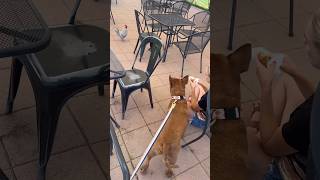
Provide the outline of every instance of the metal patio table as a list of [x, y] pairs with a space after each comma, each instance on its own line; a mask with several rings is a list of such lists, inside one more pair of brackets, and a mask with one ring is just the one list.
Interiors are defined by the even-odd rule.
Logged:
[[[37, 52], [47, 47], [50, 42], [51, 34], [48, 27], [35, 7], [30, 0], [17, 0], [13, 1], [7, 0], [0, 0], [0, 58], [9, 57], [13, 57], [26, 54], [33, 53]], [[8, 180], [8, 179], [0, 168], [0, 180]]]
[[172, 39], [178, 32], [182, 27], [187, 26], [194, 26], [195, 24], [191, 21], [177, 14], [173, 13], [168, 13], [164, 14], [149, 14], [148, 16], [152, 19], [156, 21], [162, 25], [168, 27], [167, 35], [165, 44], [164, 51], [162, 58], [163, 63], [166, 59], [168, 49], [172, 41]]
[[[123, 176], [123, 180], [129, 180], [130, 176], [129, 170], [127, 166], [119, 143], [115, 132], [113, 124], [118, 128], [120, 127], [118, 124], [110, 114], [110, 120], [111, 118], [110, 125], [110, 135], [112, 140], [111, 147], [111, 153], [112, 151], [113, 146], [114, 147], [116, 154], [118, 160], [122, 171]], [[110, 80], [117, 80], [115, 79], [121, 78], [125, 76], [125, 70], [120, 62], [112, 50], [110, 48]]]

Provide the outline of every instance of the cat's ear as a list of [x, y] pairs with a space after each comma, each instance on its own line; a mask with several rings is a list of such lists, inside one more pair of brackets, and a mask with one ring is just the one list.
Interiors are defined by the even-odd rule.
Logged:
[[251, 44], [245, 44], [236, 50], [232, 53], [228, 55], [228, 60], [229, 58], [230, 64], [231, 64], [238, 68], [239, 68], [240, 73], [246, 72], [247, 71], [249, 67], [252, 54], [252, 48]]

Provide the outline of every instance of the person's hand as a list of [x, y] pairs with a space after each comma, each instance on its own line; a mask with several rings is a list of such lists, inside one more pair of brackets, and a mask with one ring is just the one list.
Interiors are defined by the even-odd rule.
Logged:
[[276, 65], [275, 61], [266, 67], [259, 61], [257, 61], [257, 67], [256, 71], [258, 79], [260, 83], [261, 87], [271, 87], [272, 82], [274, 77], [274, 73]]
[[288, 56], [285, 56], [283, 60], [283, 62], [281, 66], [280, 67], [283, 71], [292, 76], [293, 76], [298, 73], [298, 69], [297, 67]]

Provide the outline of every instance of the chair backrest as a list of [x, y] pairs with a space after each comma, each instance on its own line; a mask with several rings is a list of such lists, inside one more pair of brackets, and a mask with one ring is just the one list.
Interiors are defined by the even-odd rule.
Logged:
[[150, 32], [147, 25], [145, 17], [142, 13], [136, 10], [134, 10], [135, 14], [137, 29], [139, 36], [142, 33], [146, 32], [148, 33]]
[[142, 8], [144, 14], [158, 14], [163, 13], [164, 10], [163, 9], [161, 5], [161, 2], [157, 2], [152, 0], [141, 0], [141, 4]]
[[196, 45], [202, 52], [208, 43], [210, 39], [211, 32], [210, 31], [198, 32], [195, 31], [194, 34], [191, 35], [188, 40], [194, 44], [195, 45]]
[[195, 14], [190, 18], [192, 18], [195, 25], [194, 27], [200, 31], [207, 31], [209, 29], [210, 25], [210, 13], [207, 11], [202, 11], [200, 12], [199, 12]]
[[185, 1], [178, 1], [174, 2], [171, 8], [171, 13], [175, 13], [181, 15], [182, 17], [186, 17], [186, 16], [188, 13], [191, 7], [191, 4], [189, 2]]
[[134, 61], [132, 68], [134, 68], [134, 66], [140, 51], [140, 56], [143, 56], [147, 44], [150, 44], [151, 48], [150, 51], [150, 55], [146, 71], [149, 79], [150, 75], [151, 76], [155, 69], [157, 67], [161, 60], [160, 55], [162, 47], [162, 43], [160, 39], [156, 37], [152, 36], [147, 36], [149, 37], [144, 38], [141, 43], [140, 45]]

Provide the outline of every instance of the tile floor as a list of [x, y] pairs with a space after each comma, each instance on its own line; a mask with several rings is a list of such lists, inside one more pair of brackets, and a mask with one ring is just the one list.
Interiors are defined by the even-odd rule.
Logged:
[[[172, 46], [168, 51], [167, 61], [159, 65], [152, 76], [151, 82], [154, 105], [153, 110], [150, 105], [147, 91], [139, 92], [141, 91], [134, 92], [129, 99], [128, 106], [125, 116], [125, 119], [121, 120], [121, 103], [119, 91], [117, 87], [116, 98], [111, 99], [111, 111], [114, 116], [121, 127], [118, 137], [126, 160], [129, 167], [130, 171], [136, 166], [145, 150], [166, 114], [170, 98], [169, 85], [169, 75], [179, 76], [181, 67], [182, 59], [180, 52], [176, 47]], [[134, 14], [134, 9], [140, 10], [140, 0], [119, 0], [117, 4], [112, 1], [112, 10], [116, 25], [111, 24], [110, 29], [110, 45], [112, 50], [125, 68], [130, 68], [134, 59], [133, 51], [138, 37]], [[170, 179], [183, 180], [204, 180], [209, 179], [210, 155], [210, 139], [206, 136], [200, 140], [193, 144], [181, 150], [179, 155], [177, 164], [180, 168], [174, 169], [174, 177]], [[158, 180], [167, 179], [164, 173], [165, 169], [160, 156], [152, 159], [149, 170], [147, 175], [142, 175], [138, 173], [139, 180], [144, 179], [148, 180], [153, 179]], [[185, 73], [196, 77], [203, 78], [205, 77], [204, 73], [200, 74], [199, 70], [200, 54], [195, 54], [187, 57], [185, 65]], [[112, 157], [110, 162], [111, 172], [111, 178], [117, 180], [122, 178], [121, 171], [115, 157]], [[126, 24], [128, 27], [129, 34], [125, 40], [121, 40], [114, 32], [115, 27], [122, 27]], [[201, 133], [200, 129], [190, 126], [184, 136], [183, 143], [189, 140]], [[208, 44], [203, 56], [203, 68], [209, 67], [210, 48]], [[143, 59], [141, 63], [137, 62], [138, 68], [145, 68], [147, 59]], [[190, 13], [190, 15], [200, 10], [193, 8]], [[165, 36], [160, 37], [164, 43]], [[143, 57], [148, 58], [147, 54]]]

